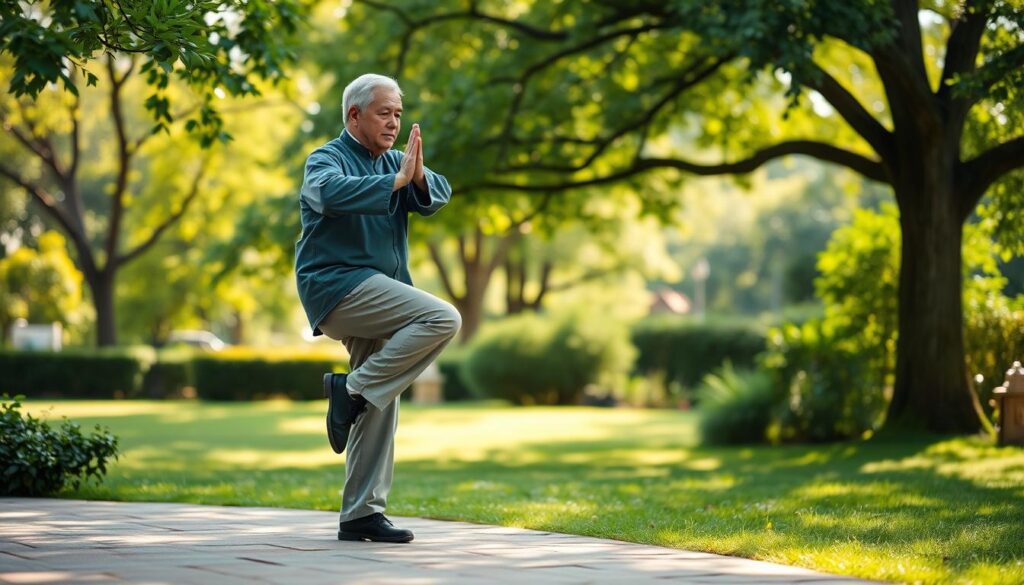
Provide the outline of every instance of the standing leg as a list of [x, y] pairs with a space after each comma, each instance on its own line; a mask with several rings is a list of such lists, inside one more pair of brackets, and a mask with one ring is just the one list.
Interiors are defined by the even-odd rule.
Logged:
[[[350, 433], [346, 453], [346, 479], [342, 495], [340, 521], [344, 522], [385, 511], [387, 496], [392, 484], [394, 455], [394, 436], [398, 421], [399, 400], [394, 400], [383, 409], [369, 408], [357, 418]], [[384, 345], [384, 340], [349, 337], [342, 339], [350, 355], [350, 369], [356, 369]]]

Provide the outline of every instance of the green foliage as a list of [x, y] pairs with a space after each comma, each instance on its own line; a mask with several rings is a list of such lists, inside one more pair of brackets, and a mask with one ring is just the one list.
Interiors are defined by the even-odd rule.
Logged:
[[[820, 274], [814, 285], [825, 306], [825, 319], [814, 326], [825, 332], [841, 350], [853, 353], [866, 360], [871, 376], [881, 388], [890, 383], [895, 360], [900, 237], [899, 214], [895, 205], [882, 205], [880, 211], [858, 210], [850, 225], [836, 231], [826, 250], [819, 257], [818, 265]], [[1024, 324], [1019, 301], [1014, 302], [1001, 295], [1007, 281], [999, 272], [989, 221], [965, 225], [963, 250], [965, 351], [968, 371], [971, 376], [982, 374], [985, 381], [976, 385], [983, 408], [990, 413], [988, 402], [992, 389], [1002, 382], [1001, 374], [1024, 350]]]
[[718, 322], [712, 320], [704, 324], [688, 317], [668, 316], [654, 316], [643, 319], [632, 326], [631, 338], [638, 351], [635, 370], [643, 374], [664, 372], [666, 385], [679, 384], [686, 388], [693, 388], [707, 375], [728, 361], [741, 369], [755, 366], [755, 358], [765, 348], [765, 336], [761, 327], [748, 321]]
[[6, 392], [0, 398], [0, 487], [0, 496], [41, 496], [55, 494], [67, 485], [76, 490], [85, 482], [95, 478], [97, 485], [106, 473], [108, 459], [118, 457], [118, 438], [105, 429], [96, 424], [96, 432], [88, 436], [83, 435], [78, 424], [65, 419], [59, 430], [54, 430], [46, 423], [30, 415], [22, 416], [20, 410], [24, 395], [16, 395], [13, 399]]
[[469, 400], [481, 398], [465, 381], [463, 372], [469, 353], [469, 348], [449, 346], [435, 362], [443, 379], [443, 398], [445, 402], [452, 402]]
[[509, 318], [491, 326], [472, 345], [463, 370], [463, 378], [475, 394], [509, 400], [518, 404], [577, 404], [587, 384], [616, 383], [628, 372], [636, 352], [630, 344], [625, 326], [615, 321], [573, 314], [556, 316], [531, 314]]
[[835, 231], [825, 250], [818, 257], [819, 276], [815, 281], [816, 294], [825, 304], [825, 321], [834, 341], [842, 343], [848, 350], [866, 356], [872, 368], [879, 387], [884, 386], [894, 365], [896, 339], [900, 253], [899, 211], [894, 204], [884, 204], [878, 212], [870, 210], [856, 210], [851, 224]]
[[185, 397], [185, 388], [194, 387], [198, 398], [214, 400], [249, 400], [281, 396], [298, 400], [323, 398], [321, 379], [324, 372], [342, 370], [347, 364], [330, 354], [274, 350], [254, 351], [236, 348], [218, 353], [201, 353], [176, 349], [155, 351], [151, 348], [143, 346], [138, 348], [116, 348], [97, 350], [67, 350], [57, 353], [50, 352], [0, 351], [0, 391], [20, 393], [35, 397], [98, 398], [154, 398], [161, 399]]
[[993, 389], [1004, 382], [1005, 372], [1013, 362], [1024, 358], [1024, 297], [1014, 304], [1001, 296], [994, 296], [982, 301], [968, 301], [964, 326], [966, 363], [969, 376], [982, 376], [980, 381], [975, 380], [973, 385], [986, 416], [990, 416], [994, 413], [990, 401]]
[[760, 443], [766, 441], [766, 433], [772, 420], [772, 413], [777, 402], [770, 377], [766, 372], [754, 370], [736, 370], [729, 361], [720, 370], [704, 377], [697, 391], [700, 418], [699, 429], [702, 444], [731, 444]]
[[296, 400], [323, 399], [322, 377], [324, 373], [343, 370], [347, 365], [321, 355], [295, 354], [268, 351], [264, 352], [228, 350], [223, 352], [198, 356], [192, 362], [196, 393], [201, 400], [248, 400], [269, 398], [281, 396]]
[[770, 331], [768, 349], [763, 358], [763, 366], [771, 375], [776, 395], [781, 397], [781, 403], [777, 403], [776, 421], [770, 434], [772, 440], [787, 442], [818, 442], [857, 438], [876, 428], [880, 423], [887, 401], [883, 386], [879, 383], [873, 363], [875, 356], [847, 343], [823, 321], [811, 321], [799, 326], [789, 325]]
[[153, 356], [142, 356], [128, 350], [113, 349], [100, 351], [92, 350], [67, 350], [59, 352], [13, 351], [0, 351], [0, 391], [37, 397], [42, 396], [54, 396], [84, 398], [108, 398], [133, 396], [141, 382], [145, 371]]
[[294, 58], [291, 48], [292, 36], [306, 9], [304, 0], [165, 0], [150, 2], [39, 2], [5, 2], [0, 8], [0, 52], [14, 57], [14, 72], [9, 89], [17, 96], [37, 97], [48, 84], [62, 81], [66, 89], [77, 95], [75, 72], [80, 70], [88, 85], [96, 85], [97, 78], [87, 65], [101, 53], [143, 56], [140, 72], [152, 92], [145, 104], [156, 124], [153, 131], [165, 130], [173, 120], [169, 87], [172, 75], [186, 82], [198, 92], [203, 104], [187, 124], [188, 130], [196, 132], [204, 145], [229, 138], [222, 130], [223, 122], [212, 101], [215, 91], [225, 91], [234, 96], [259, 94], [253, 78], [277, 81], [283, 77], [282, 67]]
[[150, 364], [144, 375], [140, 389], [128, 397], [135, 398], [158, 399], [179, 398], [184, 397], [185, 388], [194, 387], [194, 378], [192, 361], [197, 353], [189, 350], [175, 349], [164, 349], [158, 351], [156, 361]]
[[11, 324], [20, 317], [31, 323], [59, 322], [66, 328], [76, 329], [82, 326], [85, 318], [83, 311], [82, 276], [68, 255], [64, 237], [56, 231], [47, 231], [38, 237], [38, 249], [22, 247], [0, 261], [0, 342], [4, 339]]

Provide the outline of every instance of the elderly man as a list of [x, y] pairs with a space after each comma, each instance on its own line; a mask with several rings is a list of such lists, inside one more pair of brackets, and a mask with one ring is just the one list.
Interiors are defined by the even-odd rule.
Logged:
[[396, 528], [383, 514], [391, 485], [400, 394], [439, 354], [461, 327], [461, 317], [452, 305], [413, 287], [407, 264], [408, 213], [431, 216], [447, 203], [452, 192], [446, 179], [425, 167], [419, 126], [413, 123], [404, 152], [392, 150], [400, 131], [403, 94], [394, 79], [368, 73], [352, 81], [343, 92], [344, 130], [339, 137], [314, 150], [307, 159], [300, 199], [302, 234], [296, 245], [296, 273], [299, 296], [315, 336], [323, 334], [344, 344], [351, 357], [349, 374], [324, 374], [324, 392], [328, 399], [327, 432], [330, 445], [337, 454], [348, 448], [338, 539], [405, 542], [413, 540], [412, 531]]

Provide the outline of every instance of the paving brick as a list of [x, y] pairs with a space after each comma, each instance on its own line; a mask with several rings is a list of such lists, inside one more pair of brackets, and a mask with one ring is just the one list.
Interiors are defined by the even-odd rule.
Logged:
[[293, 509], [208, 506], [168, 503], [131, 503], [35, 498], [0, 498], [0, 583], [73, 583], [106, 582], [233, 585], [242, 583], [296, 585], [343, 582], [392, 585], [496, 583], [638, 585], [674, 582], [738, 585], [796, 583], [803, 585], [863, 585], [868, 582], [770, 563], [572, 535], [466, 523], [393, 517], [396, 524], [416, 531], [416, 541], [405, 545], [336, 541], [337, 513]]

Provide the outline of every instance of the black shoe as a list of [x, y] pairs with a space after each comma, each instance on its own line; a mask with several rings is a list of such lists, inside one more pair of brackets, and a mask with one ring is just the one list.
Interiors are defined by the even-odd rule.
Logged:
[[366, 540], [378, 542], [388, 542], [403, 543], [412, 541], [414, 536], [411, 530], [397, 528], [381, 513], [374, 513], [372, 515], [345, 522], [339, 524], [338, 540], [351, 541], [361, 541]]
[[359, 415], [367, 409], [367, 401], [361, 396], [351, 396], [346, 389], [347, 374], [338, 374], [326, 373], [323, 378], [324, 392], [329, 402], [326, 420], [327, 424], [327, 432], [330, 444], [335, 453], [341, 454], [346, 446], [351, 426]]

